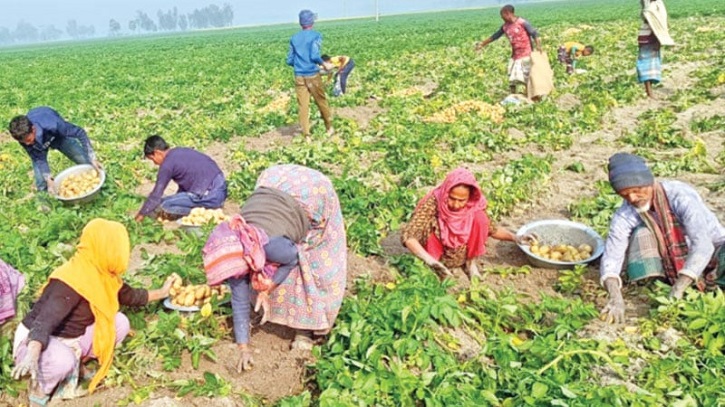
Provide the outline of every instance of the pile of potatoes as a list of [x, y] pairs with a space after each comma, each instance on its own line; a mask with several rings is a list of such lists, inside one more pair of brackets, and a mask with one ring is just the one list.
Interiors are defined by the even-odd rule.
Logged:
[[425, 122], [440, 123], [452, 123], [456, 121], [459, 114], [474, 112], [480, 116], [489, 118], [494, 122], [499, 123], [503, 121], [505, 110], [503, 107], [496, 105], [492, 105], [481, 101], [471, 100], [467, 100], [459, 103], [434, 114], [431, 116], [424, 119]]
[[183, 285], [181, 278], [174, 274], [174, 281], [170, 290], [170, 300], [171, 304], [176, 306], [191, 307], [195, 306], [200, 308], [205, 305], [210, 303], [213, 298], [221, 299], [229, 294], [229, 288], [224, 285], [215, 286], [213, 287], [205, 284], [193, 285]]
[[188, 215], [180, 219], [180, 224], [187, 226], [201, 226], [210, 223], [218, 224], [229, 219], [229, 217], [223, 213], [222, 209], [193, 208]]
[[587, 244], [582, 244], [577, 247], [571, 245], [559, 244], [550, 246], [548, 245], [531, 244], [530, 251], [535, 255], [542, 258], [562, 262], [577, 262], [585, 260], [592, 256], [592, 247]]
[[85, 195], [97, 187], [101, 181], [100, 176], [96, 170], [92, 169], [81, 173], [69, 175], [63, 179], [59, 187], [58, 195], [63, 198], [73, 198]]

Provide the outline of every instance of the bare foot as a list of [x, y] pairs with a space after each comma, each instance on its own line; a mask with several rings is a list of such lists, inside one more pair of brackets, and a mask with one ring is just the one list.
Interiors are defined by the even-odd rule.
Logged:
[[473, 280], [475, 278], [480, 280], [481, 276], [481, 274], [479, 270], [475, 260], [470, 260], [466, 262], [466, 271], [469, 277], [469, 279]]

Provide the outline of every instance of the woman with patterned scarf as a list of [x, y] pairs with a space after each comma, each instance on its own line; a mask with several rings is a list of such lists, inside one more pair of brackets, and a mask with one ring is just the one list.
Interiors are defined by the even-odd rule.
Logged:
[[260, 175], [254, 191], [241, 208], [240, 214], [216, 227], [202, 249], [208, 284], [213, 285], [227, 281], [231, 288], [235, 340], [241, 353], [237, 368], [238, 372], [250, 369], [253, 363], [249, 342], [251, 298], [254, 293], [257, 297], [255, 310], [263, 310], [262, 324], [268, 321], [295, 329], [296, 333], [292, 349], [311, 350], [315, 335], [326, 335], [333, 326], [341, 305], [346, 283], [347, 246], [343, 219], [338, 198], [329, 179], [318, 171], [298, 165], [279, 165], [268, 168]]
[[657, 181], [641, 157], [626, 153], [618, 153], [609, 158], [609, 181], [615, 191], [624, 199], [624, 204], [613, 214], [600, 267], [600, 282], [608, 290], [609, 300], [602, 312], [602, 319], [617, 323], [624, 322], [624, 304], [621, 292], [622, 282], [620, 275], [626, 260], [626, 274], [630, 281], [644, 280], [653, 278], [663, 280], [672, 286], [670, 297], [680, 299], [687, 288], [694, 283], [698, 289], [703, 290], [707, 287], [725, 286], [725, 229], [716, 216], [706, 205], [696, 190], [686, 183], [672, 180]]
[[100, 367], [90, 379], [88, 392], [94, 392], [109, 370], [113, 359], [114, 347], [122, 341], [131, 329], [126, 316], [119, 312], [120, 305], [143, 306], [149, 302], [166, 298], [174, 279], [169, 278], [160, 290], [133, 289], [120, 279], [128, 265], [130, 254], [130, 244], [126, 228], [120, 223], [97, 218], [90, 221], [83, 229], [76, 252], [70, 260], [51, 273], [37, 301], [18, 327], [15, 334], [13, 352], [16, 365], [12, 372], [14, 378], [19, 379], [27, 374], [31, 376], [29, 391], [30, 406], [46, 405], [51, 396], [63, 399], [79, 397], [86, 393], [78, 385], [79, 378], [92, 375], [84, 372], [84, 362], [96, 358]]
[[476, 262], [485, 254], [486, 239], [490, 236], [496, 239], [506, 241], [516, 241], [516, 235], [507, 229], [492, 227], [486, 212], [487, 202], [473, 174], [465, 168], [458, 168], [449, 173], [441, 184], [420, 200], [410, 220], [401, 230], [401, 242], [414, 254], [440, 274], [446, 276], [452, 275], [448, 268], [464, 267], [470, 278], [481, 277]]

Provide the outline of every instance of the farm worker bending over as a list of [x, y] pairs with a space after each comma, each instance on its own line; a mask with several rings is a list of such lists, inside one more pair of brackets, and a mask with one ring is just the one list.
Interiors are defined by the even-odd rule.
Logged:
[[225, 280], [231, 286], [234, 332], [240, 353], [237, 371], [248, 370], [252, 364], [252, 353], [249, 347], [250, 313], [250, 299], [255, 292], [257, 297], [255, 310], [263, 310], [262, 324], [268, 321], [295, 329], [297, 333], [292, 344], [293, 349], [311, 349], [316, 335], [325, 335], [331, 330], [339, 311], [345, 290], [347, 250], [343, 218], [338, 198], [329, 179], [318, 171], [296, 165], [279, 165], [268, 168], [259, 177], [254, 191], [241, 209], [241, 214], [215, 227], [202, 251], [208, 284], [215, 285]]
[[[129, 321], [125, 315], [119, 312], [119, 305], [144, 306], [149, 302], [166, 298], [173, 282], [172, 278], [167, 279], [162, 288], [150, 291], [131, 288], [120, 279], [128, 265], [130, 254], [129, 236], [125, 227], [117, 222], [97, 218], [90, 221], [83, 229], [76, 252], [70, 260], [51, 273], [37, 301], [16, 329], [13, 346], [14, 368], [11, 373], [15, 379], [30, 374], [29, 393], [30, 405], [46, 405], [51, 395], [61, 399], [78, 397], [87, 393], [78, 386], [79, 378], [91, 377], [88, 391], [93, 392], [109, 371], [113, 359], [114, 347], [124, 339], [130, 328]], [[85, 372], [84, 363], [93, 358], [98, 359], [99, 367], [97, 372]]]
[[481, 277], [476, 263], [485, 253], [485, 244], [488, 237], [506, 241], [516, 241], [516, 235], [508, 230], [492, 226], [486, 213], [487, 202], [473, 174], [465, 168], [458, 168], [449, 173], [443, 182], [420, 200], [415, 209], [410, 220], [401, 230], [401, 242], [414, 254], [440, 274], [451, 277], [449, 268], [464, 267], [470, 278]]
[[582, 57], [591, 55], [594, 51], [593, 46], [589, 45], [585, 46], [577, 42], [571, 41], [565, 43], [558, 48], [558, 61], [566, 65], [566, 70], [567, 74], [571, 74], [575, 72], [577, 60]]
[[647, 96], [653, 98], [652, 85], [660, 82], [662, 73], [660, 45], [666, 45], [670, 46], [675, 44], [668, 31], [667, 13], [664, 4], [661, 0], [640, 0], [642, 8], [642, 19], [643, 21], [638, 33], [638, 42], [639, 48], [636, 68], [639, 82], [644, 84]]
[[[334, 73], [335, 90], [333, 94], [335, 96], [340, 96], [346, 93], [347, 78], [355, 66], [354, 60], [347, 56], [335, 56], [331, 57], [328, 55], [322, 55], [322, 60], [330, 64], [338, 71]], [[333, 73], [331, 71], [328, 75]]]
[[694, 188], [685, 183], [677, 181], [656, 181], [642, 158], [628, 153], [618, 153], [609, 158], [609, 181], [616, 192], [624, 198], [624, 203], [615, 213], [612, 219], [600, 267], [601, 284], [605, 286], [609, 294], [609, 302], [602, 311], [602, 318], [617, 323], [624, 321], [624, 304], [621, 292], [622, 281], [620, 274], [626, 257], [626, 270], [630, 281], [652, 278], [662, 279], [672, 285], [670, 297], [680, 299], [686, 288], [695, 283], [700, 290], [718, 285], [725, 287], [725, 229], [716, 216], [705, 204]]
[[[531, 65], [532, 40], [534, 40], [538, 51], [542, 51], [540, 38], [536, 29], [526, 20], [514, 14], [514, 6], [510, 5], [504, 5], [500, 11], [500, 15], [504, 22], [500, 29], [488, 38], [476, 44], [476, 50], [479, 51], [484, 47], [506, 34], [512, 46], [512, 56], [508, 65], [508, 71], [510, 86], [510, 93], [516, 93], [516, 86], [521, 83], [527, 86]], [[524, 94], [528, 94], [525, 89]]]
[[[91, 164], [99, 171], [100, 166], [87, 134], [83, 128], [66, 121], [54, 110], [49, 107], [37, 107], [30, 110], [27, 114], [14, 117], [9, 124], [9, 131], [12, 137], [20, 143], [29, 155], [32, 162], [36, 187], [38, 191], [45, 192], [50, 188], [53, 192], [55, 187], [47, 158], [49, 149], [56, 149], [77, 164]], [[42, 197], [40, 206], [44, 212], [50, 209], [47, 204]]]
[[286, 63], [294, 68], [295, 82], [295, 89], [299, 106], [299, 119], [303, 135], [308, 138], [310, 134], [309, 111], [309, 101], [311, 95], [319, 109], [327, 131], [328, 136], [335, 132], [332, 125], [332, 115], [328, 104], [326, 92], [323, 87], [318, 65], [322, 65], [328, 70], [333, 69], [331, 65], [322, 60], [320, 52], [321, 52], [322, 37], [320, 33], [312, 29], [316, 16], [311, 10], [302, 10], [299, 14], [299, 23], [303, 29], [291, 37]]
[[[227, 195], [227, 186], [224, 175], [216, 163], [208, 156], [193, 149], [180, 147], [171, 149], [162, 137], [154, 135], [147, 138], [144, 145], [144, 155], [159, 167], [157, 178], [154, 188], [136, 216], [136, 221], [140, 221], [160, 207], [160, 215], [167, 219], [175, 219], [188, 215], [192, 208], [199, 207], [213, 209], [222, 207]], [[171, 180], [177, 184], [179, 188], [176, 194], [161, 198], [163, 193]]]
[[20, 292], [25, 285], [25, 278], [23, 274], [19, 272], [11, 266], [0, 260], [0, 325], [13, 318], [16, 313], [16, 300]]

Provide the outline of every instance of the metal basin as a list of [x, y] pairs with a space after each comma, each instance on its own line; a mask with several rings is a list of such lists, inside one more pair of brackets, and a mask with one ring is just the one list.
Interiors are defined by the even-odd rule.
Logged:
[[[65, 204], [77, 204], [89, 202], [96, 198], [106, 180], [106, 175], [104, 171], [100, 171], [99, 175], [100, 181], [98, 185], [93, 189], [85, 194], [70, 198], [65, 198], [54, 194], [54, 197]], [[86, 164], [80, 164], [68, 168], [56, 175], [54, 179], [57, 186], [61, 185], [63, 180], [68, 176], [86, 172], [86, 171], [94, 169], [92, 165]]]
[[587, 264], [597, 259], [603, 253], [604, 247], [604, 241], [598, 233], [591, 228], [583, 224], [567, 220], [552, 219], [535, 221], [525, 225], [518, 230], [517, 238], [529, 233], [535, 233], [539, 238], [539, 244], [554, 245], [560, 244], [576, 246], [586, 244], [592, 247], [592, 255], [588, 258], [584, 260], [573, 262], [560, 261], [543, 258], [531, 252], [529, 246], [519, 244], [519, 246], [526, 255], [530, 263], [536, 267], [558, 269], [563, 269], [572, 268], [578, 264]]

